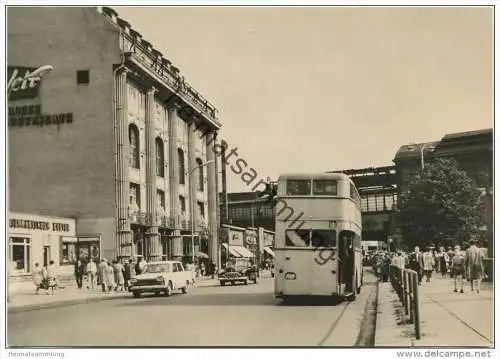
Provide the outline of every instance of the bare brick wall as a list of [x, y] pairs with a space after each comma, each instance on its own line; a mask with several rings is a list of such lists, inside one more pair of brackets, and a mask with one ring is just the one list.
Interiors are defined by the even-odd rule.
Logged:
[[[43, 79], [38, 99], [29, 103], [41, 103], [42, 113], [53, 114], [73, 112], [73, 123], [60, 125], [12, 127], [8, 128], [9, 209], [18, 212], [85, 218], [109, 218], [115, 216], [113, 122], [113, 64], [120, 63], [119, 38], [118, 31], [93, 8], [53, 8], [20, 7], [7, 9], [8, 29], [8, 66], [37, 67], [43, 65], [52, 65], [55, 69]], [[90, 84], [77, 86], [76, 70], [90, 70]], [[10, 106], [17, 106], [16, 101], [11, 101]]]

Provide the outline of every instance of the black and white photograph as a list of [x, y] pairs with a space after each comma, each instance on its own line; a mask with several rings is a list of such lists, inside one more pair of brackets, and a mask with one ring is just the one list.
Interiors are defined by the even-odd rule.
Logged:
[[[373, 357], [495, 358], [494, 191], [495, 3], [394, 4], [349, 2], [173, 2], [46, 3], [4, 3], [5, 157], [4, 331], [2, 349], [4, 357], [95, 357], [90, 349], [140, 349], [139, 357], [184, 356], [179, 348], [193, 356], [232, 357], [241, 353], [224, 349], [330, 348], [326, 355]], [[96, 351], [96, 357], [114, 357], [113, 351]], [[269, 351], [257, 355], [309, 355]]]

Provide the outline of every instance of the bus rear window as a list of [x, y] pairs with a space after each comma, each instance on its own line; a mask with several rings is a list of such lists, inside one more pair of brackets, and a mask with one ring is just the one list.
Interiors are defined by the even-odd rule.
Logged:
[[323, 247], [332, 248], [336, 247], [336, 231], [327, 229], [317, 229], [311, 231], [311, 240], [313, 248]]
[[326, 179], [319, 179], [312, 181], [314, 182], [313, 193], [315, 195], [337, 195], [337, 182], [336, 180]]
[[290, 247], [309, 247], [310, 241], [310, 231], [308, 230], [293, 230], [291, 229], [286, 231], [286, 241], [285, 246]]
[[311, 195], [311, 181], [309, 180], [287, 180], [286, 185], [286, 191], [287, 195]]

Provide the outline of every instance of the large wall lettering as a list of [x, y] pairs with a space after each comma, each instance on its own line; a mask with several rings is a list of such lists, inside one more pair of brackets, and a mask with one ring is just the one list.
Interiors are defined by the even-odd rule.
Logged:
[[69, 224], [65, 223], [52, 222], [28, 220], [16, 219], [10, 219], [9, 224], [9, 228], [19, 228], [26, 229], [41, 230], [46, 231], [51, 230], [57, 232], [69, 232], [70, 228]]
[[8, 125], [11, 126], [21, 127], [26, 126], [40, 126], [55, 125], [68, 124], [73, 122], [73, 113], [55, 114], [42, 114], [41, 105], [36, 104], [34, 105], [28, 105], [12, 107], [9, 107], [8, 114]]

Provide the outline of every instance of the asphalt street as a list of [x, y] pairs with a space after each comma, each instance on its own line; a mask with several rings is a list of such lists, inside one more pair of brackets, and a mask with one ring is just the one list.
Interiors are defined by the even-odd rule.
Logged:
[[375, 287], [370, 281], [370, 275], [364, 275], [368, 283], [354, 303], [333, 301], [307, 302], [285, 305], [278, 299], [274, 298], [274, 282], [272, 278], [262, 278], [258, 284], [235, 286], [194, 288], [187, 294], [175, 294], [171, 297], [155, 296], [146, 296], [136, 299], [132, 297], [55, 308], [13, 313], [8, 314], [8, 331], [7, 342], [9, 346], [216, 346], [336, 346], [353, 345], [360, 331], [369, 294]]

